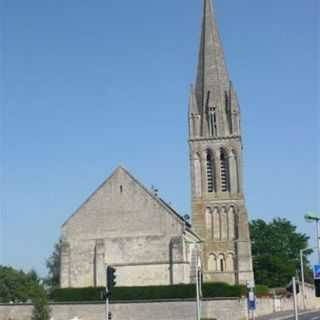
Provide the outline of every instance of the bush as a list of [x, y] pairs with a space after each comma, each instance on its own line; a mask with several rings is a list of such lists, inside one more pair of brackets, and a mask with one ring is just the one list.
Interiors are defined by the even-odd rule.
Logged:
[[261, 285], [257, 285], [255, 289], [256, 289], [256, 296], [260, 297], [265, 296], [269, 296], [270, 292], [269, 288], [267, 286]]
[[[196, 289], [194, 284], [179, 284], [181, 285], [163, 286], [133, 287], [115, 287], [112, 292], [112, 300], [145, 300], [168, 299], [188, 299], [195, 298], [196, 294]], [[50, 296], [50, 299], [57, 302], [66, 302], [97, 301], [103, 301], [105, 298], [105, 287], [99, 287], [95, 288], [89, 287], [91, 288], [75, 288], [57, 289], [52, 292]], [[246, 291], [246, 287], [237, 285], [233, 286], [223, 283], [205, 283], [203, 286], [203, 295], [205, 298], [238, 297], [245, 295]]]
[[34, 290], [32, 300], [33, 305], [32, 314], [31, 320], [49, 320], [51, 311], [49, 307], [48, 302], [46, 291], [41, 287], [39, 287]]
[[86, 288], [70, 288], [56, 289], [51, 292], [48, 299], [58, 302], [66, 302], [89, 301], [100, 301], [104, 300], [105, 294], [105, 288], [103, 287], [90, 287]]
[[202, 289], [203, 287], [203, 296], [206, 297], [240, 297], [245, 294], [246, 290], [244, 286], [235, 285], [233, 286], [229, 285], [225, 283], [204, 283]]

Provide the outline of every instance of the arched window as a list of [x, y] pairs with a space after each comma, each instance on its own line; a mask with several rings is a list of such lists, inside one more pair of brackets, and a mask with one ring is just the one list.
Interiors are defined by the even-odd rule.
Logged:
[[226, 266], [225, 260], [225, 256], [223, 254], [219, 254], [217, 263], [218, 269], [218, 271], [223, 272], [225, 272], [226, 269], [225, 264]]
[[207, 153], [207, 160], [206, 158], [207, 166], [207, 182], [208, 192], [210, 193], [214, 191], [215, 191], [216, 187], [215, 176], [215, 170], [214, 159], [210, 150], [208, 150]]
[[201, 196], [202, 187], [201, 184], [201, 165], [200, 158], [199, 154], [195, 154], [194, 160], [193, 164], [194, 164], [194, 189], [195, 194], [197, 197]]
[[209, 255], [208, 262], [208, 270], [209, 272], [213, 272], [217, 271], [217, 260], [216, 255], [212, 253], [212, 254]]
[[221, 183], [221, 190], [222, 192], [226, 192], [230, 191], [230, 181], [229, 168], [229, 164], [228, 157], [226, 152], [222, 147], [220, 150], [220, 165]]

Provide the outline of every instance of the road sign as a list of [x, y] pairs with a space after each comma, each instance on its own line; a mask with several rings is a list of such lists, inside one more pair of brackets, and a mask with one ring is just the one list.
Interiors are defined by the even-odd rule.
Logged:
[[255, 310], [256, 310], [256, 299], [255, 295], [253, 291], [250, 291], [248, 295], [248, 307], [250, 311]]
[[314, 279], [320, 279], [320, 265], [318, 264], [319, 265], [315, 265], [314, 268]]

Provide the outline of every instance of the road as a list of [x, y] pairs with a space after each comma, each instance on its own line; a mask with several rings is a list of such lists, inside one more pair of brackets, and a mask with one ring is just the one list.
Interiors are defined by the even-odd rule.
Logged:
[[[295, 318], [291, 313], [285, 312], [287, 313], [280, 313], [272, 315], [270, 315], [262, 317], [259, 317], [255, 320], [295, 320]], [[309, 312], [300, 314], [299, 316], [299, 320], [320, 320], [320, 311], [312, 311], [314, 312]]]

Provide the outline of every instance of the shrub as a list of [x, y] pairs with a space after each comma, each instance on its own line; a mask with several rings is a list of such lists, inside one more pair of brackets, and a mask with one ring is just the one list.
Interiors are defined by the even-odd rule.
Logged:
[[256, 296], [260, 297], [264, 296], [268, 296], [270, 293], [270, 291], [268, 287], [263, 285], [257, 285], [255, 289], [256, 289]]
[[[196, 289], [194, 284], [178, 284], [180, 285], [164, 286], [130, 287], [115, 287], [112, 292], [112, 300], [146, 300], [169, 299], [188, 299], [195, 298], [196, 294]], [[63, 302], [102, 301], [105, 299], [105, 287], [99, 287], [95, 288], [91, 287], [89, 288], [77, 288], [55, 289], [50, 295], [51, 300], [59, 302]], [[233, 286], [223, 283], [205, 283], [203, 286], [203, 296], [206, 298], [231, 297], [240, 297], [245, 295], [246, 289], [244, 286], [239, 286], [237, 285]]]
[[47, 295], [45, 291], [42, 287], [38, 287], [34, 289], [33, 294], [32, 301], [33, 305], [32, 314], [31, 320], [49, 320], [51, 311], [48, 304], [48, 300]]
[[54, 301], [61, 302], [66, 302], [89, 301], [100, 301], [104, 300], [105, 294], [105, 288], [103, 287], [90, 287], [86, 288], [65, 288], [61, 289], [61, 288], [53, 290], [50, 294], [49, 299]]
[[240, 297], [245, 294], [245, 287], [243, 286], [236, 285], [232, 286], [225, 283], [204, 283], [202, 289], [203, 287], [203, 296], [206, 297], [215, 297], [213, 298], [220, 297]]

